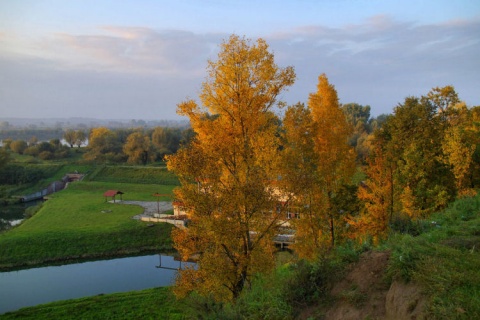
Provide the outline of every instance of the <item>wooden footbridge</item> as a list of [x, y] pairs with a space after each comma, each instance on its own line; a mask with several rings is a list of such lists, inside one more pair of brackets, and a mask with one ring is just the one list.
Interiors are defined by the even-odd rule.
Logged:
[[295, 235], [293, 234], [279, 234], [274, 237], [274, 242], [276, 246], [280, 247], [281, 250], [288, 248], [288, 246], [295, 243]]

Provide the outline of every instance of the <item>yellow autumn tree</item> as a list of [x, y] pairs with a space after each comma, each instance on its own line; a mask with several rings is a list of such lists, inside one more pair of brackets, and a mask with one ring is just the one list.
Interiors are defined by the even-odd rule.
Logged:
[[365, 207], [358, 217], [349, 217], [348, 221], [352, 229], [351, 236], [361, 242], [365, 241], [371, 238], [375, 244], [387, 237], [393, 213], [393, 169], [380, 145], [377, 144], [373, 150], [368, 160], [368, 164], [365, 168], [365, 173], [367, 177], [366, 181], [362, 184], [358, 190], [358, 198], [365, 203]]
[[91, 130], [88, 140], [89, 141], [87, 151], [84, 155], [84, 158], [88, 160], [105, 161], [109, 159], [114, 159], [122, 151], [122, 147], [116, 136], [116, 134], [111, 130], [105, 127], [98, 127]]
[[290, 157], [284, 160], [284, 165], [289, 169], [283, 174], [287, 189], [294, 194], [292, 202], [300, 213], [300, 219], [292, 222], [296, 232], [295, 250], [304, 258], [312, 259], [320, 252], [335, 245], [337, 224], [342, 222], [340, 218], [340, 212], [334, 212], [333, 201], [341, 187], [350, 183], [355, 167], [355, 156], [353, 148], [347, 143], [352, 131], [352, 127], [347, 121], [345, 115], [340, 106], [336, 90], [328, 81], [326, 74], [321, 74], [318, 79], [317, 92], [310, 94], [307, 111], [301, 105], [291, 109], [286, 114], [284, 122], [287, 140], [284, 154]]
[[444, 162], [450, 166], [455, 178], [455, 184], [457, 189], [457, 193], [461, 195], [471, 188], [471, 180], [474, 154], [476, 149], [478, 137], [478, 128], [473, 123], [473, 115], [470, 110], [466, 107], [465, 103], [458, 103], [450, 109], [448, 127], [445, 132], [445, 136], [442, 142], [443, 158]]
[[324, 198], [325, 208], [319, 214], [325, 217], [329, 225], [330, 241], [332, 247], [335, 243], [335, 220], [339, 213], [331, 211], [331, 206], [332, 200], [336, 195], [341, 186], [350, 183], [355, 170], [355, 156], [353, 148], [347, 143], [353, 129], [347, 122], [344, 112], [341, 110], [336, 90], [334, 86], [330, 84], [326, 75], [322, 74], [318, 79], [317, 92], [310, 94], [308, 104], [314, 121], [317, 125], [318, 130], [315, 137], [315, 151], [319, 159], [318, 174], [323, 179], [322, 188], [322, 193]]
[[284, 148], [282, 152], [282, 178], [280, 182], [281, 188], [285, 194], [292, 195], [288, 200], [288, 211], [292, 213], [289, 223], [295, 230], [295, 240], [294, 249], [301, 257], [310, 260], [314, 260], [325, 246], [324, 245], [328, 240], [328, 235], [325, 231], [325, 220], [323, 215], [319, 214], [326, 206], [322, 191], [323, 181], [317, 170], [320, 162], [314, 147], [317, 133], [317, 125], [314, 121], [310, 110], [301, 103], [288, 108], [283, 119], [283, 139], [282, 144]]
[[167, 158], [168, 169], [174, 171], [180, 180], [182, 186], [175, 190], [175, 196], [183, 205], [191, 222], [186, 229], [175, 229], [173, 235], [174, 245], [184, 259], [195, 253], [198, 258], [198, 268], [180, 271], [174, 290], [177, 295], [182, 296], [193, 290], [202, 295], [209, 295], [218, 300], [228, 300], [236, 298], [249, 283], [253, 274], [270, 270], [274, 267], [273, 252], [274, 248], [273, 239], [280, 224], [281, 213], [275, 209], [282, 196], [274, 191], [274, 183], [278, 176], [278, 119], [271, 110], [277, 103], [277, 96], [287, 87], [293, 84], [295, 76], [293, 68], [278, 68], [266, 42], [260, 38], [256, 42], [233, 35], [221, 45], [217, 60], [208, 62], [208, 76], [202, 87], [200, 98], [203, 106], [199, 106], [195, 101], [189, 100], [178, 105], [178, 113], [188, 117], [196, 136], [190, 144]]

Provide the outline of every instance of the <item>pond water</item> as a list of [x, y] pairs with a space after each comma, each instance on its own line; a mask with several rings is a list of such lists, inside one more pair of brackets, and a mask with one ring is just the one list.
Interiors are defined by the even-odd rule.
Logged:
[[44, 201], [42, 200], [38, 200], [20, 204], [1, 206], [0, 209], [0, 231], [7, 230], [14, 226], [20, 224], [25, 218], [25, 212], [26, 208], [40, 204]]
[[123, 292], [171, 285], [174, 281], [177, 270], [180, 266], [185, 266], [184, 262], [175, 261], [173, 257], [164, 255], [150, 255], [144, 256], [105, 260], [58, 266], [47, 267], [0, 273], [0, 314], [24, 307], [56, 301], [117, 292]]

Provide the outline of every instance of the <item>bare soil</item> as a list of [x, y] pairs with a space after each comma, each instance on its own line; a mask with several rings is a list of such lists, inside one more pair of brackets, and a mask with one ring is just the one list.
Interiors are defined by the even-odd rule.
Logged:
[[418, 287], [412, 284], [407, 285], [395, 282], [391, 286], [385, 279], [385, 273], [390, 256], [390, 252], [381, 252], [369, 251], [361, 255], [358, 262], [350, 266], [344, 279], [335, 284], [330, 292], [334, 303], [327, 307], [319, 305], [309, 307], [302, 312], [297, 319], [355, 320], [362, 319], [421, 319], [424, 300]]

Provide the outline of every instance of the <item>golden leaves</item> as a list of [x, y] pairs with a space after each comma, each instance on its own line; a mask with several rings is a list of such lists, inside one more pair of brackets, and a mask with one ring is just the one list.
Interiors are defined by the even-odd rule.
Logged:
[[271, 212], [275, 205], [275, 198], [267, 190], [272, 178], [277, 176], [278, 149], [279, 143], [277, 135], [278, 119], [270, 110], [282, 90], [293, 83], [295, 75], [292, 68], [281, 69], [274, 62], [274, 57], [265, 41], [259, 38], [255, 43], [234, 35], [222, 44], [217, 60], [208, 62], [208, 77], [200, 93], [201, 107], [195, 101], [189, 100], [178, 105], [178, 113], [189, 117], [196, 139], [187, 147], [178, 151], [175, 155], [167, 157], [167, 167], [176, 173], [183, 185], [175, 191], [176, 196], [188, 209], [191, 221], [187, 231], [175, 231], [173, 235], [176, 248], [184, 257], [194, 253], [199, 254], [198, 270], [185, 272], [177, 282], [178, 292], [187, 292], [193, 288], [200, 293], [213, 294], [218, 300], [228, 300], [240, 293], [253, 273], [268, 270], [274, 266], [271, 262], [274, 231], [279, 225], [274, 220], [279, 218]]

